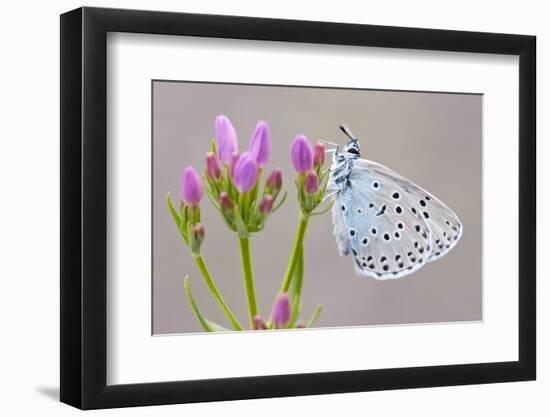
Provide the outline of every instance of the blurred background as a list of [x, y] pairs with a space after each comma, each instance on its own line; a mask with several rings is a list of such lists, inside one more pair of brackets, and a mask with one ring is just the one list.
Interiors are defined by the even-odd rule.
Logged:
[[[482, 95], [247, 85], [161, 81], [153, 81], [153, 262], [152, 275], [153, 297], [153, 334], [198, 332], [202, 330], [188, 304], [183, 286], [183, 277], [189, 274], [193, 292], [204, 314], [210, 319], [226, 326], [226, 321], [209, 293], [187, 247], [183, 243], [166, 206], [166, 194], [170, 191], [175, 201], [179, 200], [180, 178], [184, 167], [191, 164], [201, 173], [204, 168], [204, 156], [214, 135], [214, 119], [220, 113], [230, 118], [238, 134], [240, 151], [246, 149], [257, 121], [261, 118], [270, 124], [273, 153], [264, 173], [279, 165], [283, 171], [283, 187], [289, 194], [286, 203], [268, 220], [265, 230], [252, 236], [252, 252], [258, 302], [262, 316], [268, 316], [288, 262], [299, 214], [290, 155], [290, 145], [296, 134], [303, 133], [313, 142], [322, 139], [344, 144], [346, 139], [338, 128], [338, 123], [346, 123], [360, 140], [363, 157], [386, 165], [434, 194], [454, 210], [464, 223], [464, 233], [460, 242], [448, 255], [405, 278], [385, 282], [355, 275], [352, 258], [339, 256], [333, 237], [330, 213], [311, 218], [305, 242], [305, 269], [303, 295], [303, 318], [306, 322], [317, 304], [323, 304], [323, 311], [315, 327], [325, 327], [473, 321], [482, 319]], [[226, 301], [242, 322], [246, 323], [247, 311], [237, 237], [227, 227], [206, 197], [201, 205], [202, 221], [207, 231], [202, 253]]]

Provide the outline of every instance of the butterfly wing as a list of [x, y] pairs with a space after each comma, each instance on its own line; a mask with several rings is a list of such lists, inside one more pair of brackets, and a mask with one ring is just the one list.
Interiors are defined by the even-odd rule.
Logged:
[[353, 164], [347, 185], [337, 195], [333, 210], [334, 232], [341, 255], [353, 253], [355, 269], [358, 273], [380, 279], [399, 278], [410, 274], [420, 268], [427, 262], [432, 261], [444, 255], [456, 244], [462, 233], [462, 226], [458, 218], [446, 205], [422, 188], [386, 167], [371, 161], [361, 159], [349, 162]]

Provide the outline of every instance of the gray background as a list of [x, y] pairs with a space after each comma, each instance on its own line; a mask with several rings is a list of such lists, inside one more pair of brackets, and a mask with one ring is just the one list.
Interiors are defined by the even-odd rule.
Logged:
[[[179, 182], [183, 168], [190, 163], [201, 172], [204, 168], [204, 154], [209, 150], [216, 115], [225, 114], [231, 119], [237, 131], [241, 151], [246, 148], [257, 120], [264, 119], [270, 124], [273, 150], [268, 170], [278, 165], [283, 169], [284, 186], [290, 195], [282, 208], [269, 219], [266, 228], [252, 238], [253, 263], [260, 312], [267, 317], [287, 264], [298, 216], [289, 145], [297, 133], [305, 133], [311, 141], [323, 139], [345, 144], [345, 139], [336, 126], [344, 121], [360, 139], [363, 157], [382, 163], [400, 173], [436, 195], [456, 212], [464, 224], [464, 233], [460, 242], [448, 255], [405, 278], [385, 282], [358, 276], [354, 272], [351, 258], [338, 256], [333, 236], [330, 214], [312, 218], [306, 238], [303, 313], [306, 321], [318, 303], [325, 307], [316, 327], [482, 320], [482, 188], [482, 95], [338, 89], [153, 81], [153, 283], [153, 334], [162, 334], [202, 331], [188, 305], [183, 286], [183, 277], [189, 274], [193, 292], [204, 315], [224, 326], [226, 322], [209, 293], [187, 247], [183, 244], [166, 207], [166, 193], [170, 191], [175, 202], [179, 197]], [[206, 197], [201, 206], [206, 239], [203, 249], [205, 259], [226, 301], [244, 324], [248, 322], [237, 238], [226, 226]]]

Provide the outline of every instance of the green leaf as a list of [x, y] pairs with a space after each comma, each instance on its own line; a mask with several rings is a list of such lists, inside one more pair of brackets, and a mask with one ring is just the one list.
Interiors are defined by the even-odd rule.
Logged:
[[322, 305], [317, 305], [316, 309], [314, 311], [312, 316], [306, 325], [307, 328], [309, 328], [313, 326], [317, 320], [320, 315], [322, 311]]
[[181, 221], [181, 219], [179, 215], [172, 202], [170, 193], [168, 193], [167, 196], [167, 203], [171, 214], [179, 230], [180, 227]]
[[187, 275], [184, 279], [184, 285], [185, 289], [190, 305], [198, 320], [201, 325], [206, 332], [218, 332], [229, 331], [229, 329], [223, 327], [205, 318], [200, 311], [196, 303], [191, 291], [189, 284], [189, 278]]

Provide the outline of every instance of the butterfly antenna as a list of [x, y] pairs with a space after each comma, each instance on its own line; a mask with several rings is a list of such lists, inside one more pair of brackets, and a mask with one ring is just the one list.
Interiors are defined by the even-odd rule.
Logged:
[[327, 149], [325, 152], [325, 153], [338, 152], [338, 150], [340, 147], [341, 146], [336, 143], [332, 142], [330, 142], [327, 140], [322, 140], [320, 141], [326, 145], [334, 146], [334, 149]]
[[357, 140], [356, 138], [350, 130], [345, 124], [342, 124], [339, 126], [343, 133], [350, 139], [356, 142], [357, 142]]

